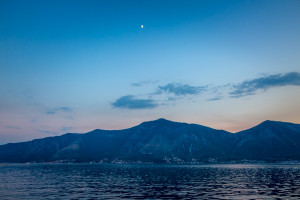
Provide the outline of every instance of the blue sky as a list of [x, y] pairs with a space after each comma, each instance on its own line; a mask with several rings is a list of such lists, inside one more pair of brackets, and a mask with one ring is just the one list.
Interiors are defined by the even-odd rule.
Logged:
[[0, 144], [58, 135], [68, 132], [86, 132], [97, 128], [104, 129], [120, 129], [130, 127], [145, 121], [160, 118], [199, 124], [234, 132], [251, 127], [267, 119], [300, 123], [300, 5], [299, 0], [207, 1], [35, 1], [18, 1], [0, 0]]

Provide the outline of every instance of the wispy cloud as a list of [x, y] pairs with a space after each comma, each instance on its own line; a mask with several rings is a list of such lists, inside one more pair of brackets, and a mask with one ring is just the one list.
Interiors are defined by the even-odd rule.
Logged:
[[270, 88], [275, 87], [285, 86], [292, 85], [300, 86], [300, 73], [296, 72], [289, 72], [291, 73], [281, 74], [269, 75], [264, 77], [258, 78], [252, 80], [248, 80], [236, 85], [233, 85], [233, 91], [229, 93], [231, 97], [238, 98], [244, 96], [250, 95], [254, 95], [259, 90], [263, 90], [265, 91]]
[[[149, 109], [161, 106], [178, 103], [178, 101], [186, 101], [188, 100], [199, 101], [199, 99], [194, 99], [200, 94], [208, 101], [219, 101], [229, 97], [234, 98], [239, 98], [244, 96], [253, 95], [260, 91], [265, 91], [271, 88], [292, 85], [296, 86], [300, 86], [300, 72], [290, 72], [287, 73], [268, 75], [261, 77], [244, 81], [238, 84], [228, 83], [224, 85], [213, 85], [195, 86], [178, 82], [169, 83], [167, 84], [154, 87], [155, 91], [154, 93], [142, 94], [145, 96], [154, 96], [160, 99], [160, 103], [148, 97], [144, 97], [139, 99], [132, 95], [123, 96], [118, 99], [114, 102], [112, 104], [113, 107], [121, 108], [134, 109]], [[149, 81], [144, 81], [140, 82], [131, 84], [134, 86], [143, 86], [152, 82]]]
[[8, 129], [20, 130], [22, 128], [18, 126], [7, 125], [7, 126], [4, 127]]
[[43, 133], [49, 135], [57, 135], [60, 133], [46, 130], [42, 130], [38, 129], [37, 131], [41, 133]]
[[158, 105], [154, 100], [150, 99], [137, 99], [132, 95], [126, 95], [128, 96], [123, 96], [118, 99], [114, 102], [112, 104], [113, 107], [121, 108], [134, 109], [149, 109], [157, 107]]
[[72, 127], [61, 127], [60, 130], [64, 132], [68, 131], [74, 128]]
[[208, 101], [217, 101], [222, 99], [224, 97], [214, 97], [212, 98], [206, 100]]
[[207, 86], [192, 86], [187, 84], [177, 83], [170, 83], [164, 86], [159, 86], [158, 89], [157, 94], [161, 94], [163, 92], [169, 93], [177, 96], [194, 95], [196, 95], [206, 90]]
[[56, 114], [58, 112], [70, 112], [74, 111], [70, 108], [65, 106], [61, 107], [58, 107], [50, 109], [49, 110], [45, 112], [45, 114], [52, 115]]
[[160, 81], [156, 80], [154, 81], [142, 81], [134, 83], [131, 84], [131, 86], [139, 87], [143, 86], [147, 84], [155, 84], [159, 82]]

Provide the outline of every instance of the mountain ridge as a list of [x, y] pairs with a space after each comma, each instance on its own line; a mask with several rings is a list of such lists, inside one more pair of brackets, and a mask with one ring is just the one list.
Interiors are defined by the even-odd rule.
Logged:
[[251, 128], [236, 133], [232, 133], [224, 130], [219, 130], [196, 124], [190, 124], [182, 122], [175, 122], [161, 118], [153, 121], [147, 121], [135, 126], [126, 129], [116, 130], [108, 130], [96, 129], [85, 134], [73, 133], [67, 133], [60, 136], [48, 137], [20, 143], [9, 143], [4, 145], [0, 145], [0, 162], [47, 162], [60, 161], [83, 162], [96, 161], [94, 162], [121, 160], [125, 162], [134, 162], [138, 161], [147, 162], [208, 162], [212, 160], [219, 161], [245, 160], [268, 160], [272, 161], [293, 159], [300, 160], [300, 124], [295, 124], [291, 123], [267, 120]]

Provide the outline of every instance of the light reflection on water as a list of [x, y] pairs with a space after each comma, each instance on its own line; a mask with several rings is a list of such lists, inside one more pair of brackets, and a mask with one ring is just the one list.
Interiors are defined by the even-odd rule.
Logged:
[[127, 199], [225, 199], [300, 199], [300, 165], [266, 165], [262, 164], [256, 165], [202, 165], [194, 166], [172, 165], [146, 165], [104, 164], [85, 165], [83, 164], [33, 164], [29, 165], [14, 165], [0, 166], [0, 199], [118, 199], [122, 198]]

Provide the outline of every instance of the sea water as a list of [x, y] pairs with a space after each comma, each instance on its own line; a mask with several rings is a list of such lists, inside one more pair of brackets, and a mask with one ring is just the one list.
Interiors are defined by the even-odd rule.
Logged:
[[0, 165], [0, 199], [28, 199], [32, 200], [37, 199], [300, 199], [300, 165], [244, 164], [185, 165], [166, 165], [144, 164], [13, 164], [3, 165]]

